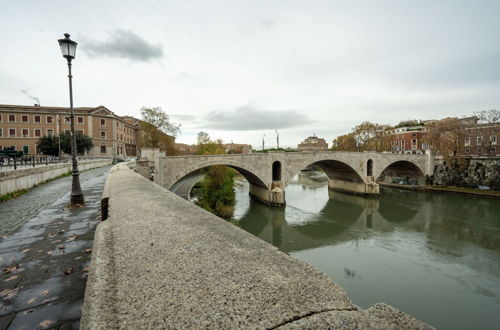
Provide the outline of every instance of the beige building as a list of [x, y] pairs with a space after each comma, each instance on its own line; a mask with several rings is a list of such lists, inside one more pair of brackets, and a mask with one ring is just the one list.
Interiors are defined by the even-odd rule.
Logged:
[[307, 138], [298, 145], [298, 150], [301, 151], [327, 151], [328, 149], [328, 145], [325, 140], [326, 139], [316, 137], [315, 135], [314, 135]]
[[[41, 136], [57, 135], [66, 131], [70, 131], [70, 123], [69, 108], [41, 106], [35, 104], [34, 106], [9, 105], [0, 105], [0, 151], [7, 147], [12, 147], [16, 150], [23, 151], [27, 154], [38, 154], [36, 143]], [[124, 157], [135, 157], [137, 153], [137, 135], [138, 127], [137, 120], [131, 117], [121, 117], [116, 115], [104, 106], [96, 107], [82, 107], [74, 108], [75, 116], [75, 130], [92, 138], [95, 147], [87, 154], [91, 156]]]

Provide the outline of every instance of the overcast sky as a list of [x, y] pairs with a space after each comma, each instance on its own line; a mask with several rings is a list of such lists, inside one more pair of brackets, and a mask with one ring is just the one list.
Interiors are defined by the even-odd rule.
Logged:
[[78, 42], [77, 57], [73, 64], [75, 106], [106, 106], [117, 114], [139, 116], [141, 106], [158, 106], [171, 115], [173, 121], [183, 124], [177, 142], [194, 143], [199, 130], [207, 131], [213, 138], [261, 146], [262, 136], [266, 134], [266, 146], [276, 146], [275, 128], [279, 128], [281, 145], [294, 147], [306, 137], [315, 133], [329, 142], [364, 120], [393, 125], [405, 119], [424, 119], [466, 115], [478, 110], [500, 107], [500, 1], [470, 0], [318, 1], [229, 0], [197, 1], [46, 1], [0, 0], [0, 104], [32, 104], [37, 102], [49, 106], [68, 106], [67, 69], [56, 41], [67, 31]]

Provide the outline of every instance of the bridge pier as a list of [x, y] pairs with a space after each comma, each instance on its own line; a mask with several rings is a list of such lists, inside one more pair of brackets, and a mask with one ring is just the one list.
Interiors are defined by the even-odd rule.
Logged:
[[377, 196], [380, 194], [379, 185], [371, 180], [365, 180], [365, 182], [352, 182], [340, 180], [332, 179], [328, 178], [328, 187], [330, 190], [343, 192], [357, 195], [372, 196]]
[[249, 186], [249, 194], [252, 198], [261, 202], [267, 205], [277, 207], [286, 207], [285, 192], [281, 187], [277, 186], [270, 190], [266, 188], [251, 184]]

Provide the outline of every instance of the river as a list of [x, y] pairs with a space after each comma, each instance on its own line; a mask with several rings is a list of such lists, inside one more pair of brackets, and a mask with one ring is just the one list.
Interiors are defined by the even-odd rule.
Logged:
[[234, 217], [243, 229], [274, 245], [283, 251], [320, 269], [346, 290], [354, 302], [365, 309], [378, 302], [385, 302], [439, 329], [498, 329], [500, 322], [500, 200], [439, 193], [416, 192], [383, 188], [380, 198], [368, 198], [328, 191], [326, 175], [320, 171], [301, 172], [286, 187], [286, 208], [272, 208], [248, 199], [248, 184], [244, 179], [236, 181], [237, 204]]

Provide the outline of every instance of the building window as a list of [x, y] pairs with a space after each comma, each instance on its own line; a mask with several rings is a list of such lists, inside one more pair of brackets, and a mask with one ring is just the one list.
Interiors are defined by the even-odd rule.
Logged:
[[466, 148], [465, 149], [465, 153], [470, 153], [470, 148], [468, 147]]
[[53, 136], [53, 130], [47, 130], [47, 136]]
[[490, 135], [490, 141], [492, 145], [496, 145], [497, 143], [497, 137], [496, 135], [492, 135], [491, 137]]
[[39, 129], [35, 129], [34, 133], [35, 131], [35, 137], [41, 137], [41, 130]]
[[48, 124], [52, 124], [53, 122], [53, 117], [51, 116], [47, 116], [46, 119], [46, 121]]
[[491, 153], [496, 153], [496, 147], [491, 147], [490, 150]]
[[71, 124], [71, 118], [69, 117], [65, 117], [65, 124]]
[[[0, 122], [2, 122], [2, 114], [0, 114]], [[0, 150], [1, 150], [1, 149], [0, 148]]]
[[477, 147], [477, 153], [481, 153], [482, 152], [482, 148], [481, 147]]
[[77, 117], [77, 123], [79, 124], [83, 124], [84, 122], [83, 117], [79, 117], [81, 116]]
[[101, 131], [100, 133], [101, 139], [106, 139], [106, 132], [105, 131]]
[[15, 115], [13, 115], [9, 114], [8, 118], [9, 116], [9, 122], [13, 123], [14, 121], [15, 123]]
[[106, 124], [106, 123], [105, 119], [100, 119], [100, 124], [101, 126], [105, 126]]
[[476, 140], [476, 141], [478, 145], [482, 143], [483, 139], [483, 137], [482, 136], [478, 136]]
[[27, 154], [29, 154], [29, 146], [25, 145], [22, 147], [24, 153]]
[[465, 137], [465, 146], [470, 146], [471, 140], [471, 138], [469, 137]]
[[[4, 129], [0, 128], [0, 137], [4, 136], [3, 135], [3, 130]], [[2, 150], [1, 147], [0, 150]]]
[[22, 129], [22, 137], [29, 137], [29, 130], [27, 129]]
[[39, 115], [35, 115], [34, 118], [34, 122], [36, 123], [40, 123], [41, 121], [41, 117]]
[[28, 115], [22, 115], [22, 121], [23, 123], [27, 123], [29, 122], [29, 118]]
[[105, 145], [101, 145], [100, 150], [102, 154], [106, 154], [106, 146]]
[[9, 129], [9, 137], [16, 137], [16, 129]]

